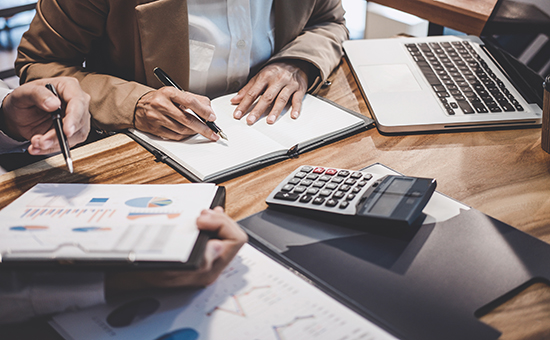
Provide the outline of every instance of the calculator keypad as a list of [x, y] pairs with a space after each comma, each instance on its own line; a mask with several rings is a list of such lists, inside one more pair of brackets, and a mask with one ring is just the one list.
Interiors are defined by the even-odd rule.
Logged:
[[302, 166], [296, 170], [282, 182], [279, 185], [268, 199], [268, 203], [272, 203], [283, 205], [306, 207], [311, 209], [320, 210], [331, 211], [335, 209], [342, 212], [352, 205], [355, 206], [361, 195], [371, 184], [374, 180], [372, 174], [349, 170], [309, 166]]

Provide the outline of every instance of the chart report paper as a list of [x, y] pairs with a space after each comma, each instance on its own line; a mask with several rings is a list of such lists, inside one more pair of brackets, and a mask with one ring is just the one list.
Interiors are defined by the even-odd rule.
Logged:
[[26, 261], [70, 260], [95, 261], [123, 261], [128, 262], [151, 261], [172, 261], [182, 263], [187, 262], [199, 236], [196, 220], [202, 210], [210, 207], [220, 187], [210, 184], [147, 185], [71, 184], [38, 184], [0, 212], [0, 252], [2, 265], [17, 263], [22, 265]]
[[236, 257], [223, 272], [216, 282], [206, 288], [167, 294], [149, 294], [86, 310], [56, 316], [50, 324], [67, 339], [81, 340], [90, 339], [148, 339], [153, 340], [168, 339], [219, 340], [283, 340], [296, 339], [357, 340], [396, 339], [371, 322], [357, 314], [291, 272], [246, 243]]

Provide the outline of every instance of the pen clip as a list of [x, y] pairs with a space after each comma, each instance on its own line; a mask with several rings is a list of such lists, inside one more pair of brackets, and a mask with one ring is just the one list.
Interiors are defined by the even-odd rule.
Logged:
[[287, 150], [287, 156], [291, 158], [298, 158], [299, 156], [299, 145], [297, 144], [291, 147], [291, 148]]

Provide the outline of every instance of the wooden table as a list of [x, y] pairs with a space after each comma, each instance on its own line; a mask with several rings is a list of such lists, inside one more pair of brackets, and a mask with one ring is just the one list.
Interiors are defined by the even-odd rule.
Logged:
[[465, 33], [479, 36], [492, 11], [498, 0], [368, 0], [373, 2], [400, 10], [417, 16], [427, 20], [432, 23], [451, 28]]
[[[516, 130], [394, 136], [383, 136], [374, 128], [302, 155], [297, 159], [290, 159], [222, 183], [227, 189], [227, 213], [235, 219], [242, 219], [267, 207], [264, 201], [270, 191], [291, 171], [303, 164], [316, 164], [340, 168], [359, 169], [376, 162], [382, 163], [404, 174], [437, 178], [439, 191], [545, 241], [550, 243], [550, 155], [542, 151], [540, 144], [541, 129], [520, 129]], [[0, 176], [0, 209], [38, 182], [61, 182], [139, 184], [184, 183], [189, 181], [163, 163], [157, 163], [152, 155], [125, 135], [118, 134], [74, 150], [72, 154], [74, 160], [75, 174], [68, 173], [60, 155]], [[546, 339], [550, 337], [550, 289], [539, 283], [485, 316], [481, 320], [504, 332], [502, 339]], [[358, 89], [347, 62], [343, 60], [341, 66], [331, 75], [332, 85], [322, 91], [322, 95], [346, 107], [368, 115], [368, 109]]]

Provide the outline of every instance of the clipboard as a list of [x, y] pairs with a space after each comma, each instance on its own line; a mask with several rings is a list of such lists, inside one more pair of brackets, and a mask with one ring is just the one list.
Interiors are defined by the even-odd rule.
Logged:
[[72, 184], [47, 184], [41, 183], [32, 188], [0, 212], [2, 223], [0, 227], [0, 270], [128, 270], [194, 270], [200, 267], [206, 243], [211, 236], [206, 232], [197, 230], [195, 222], [201, 210], [225, 205], [225, 187], [208, 184], [144, 185]]

